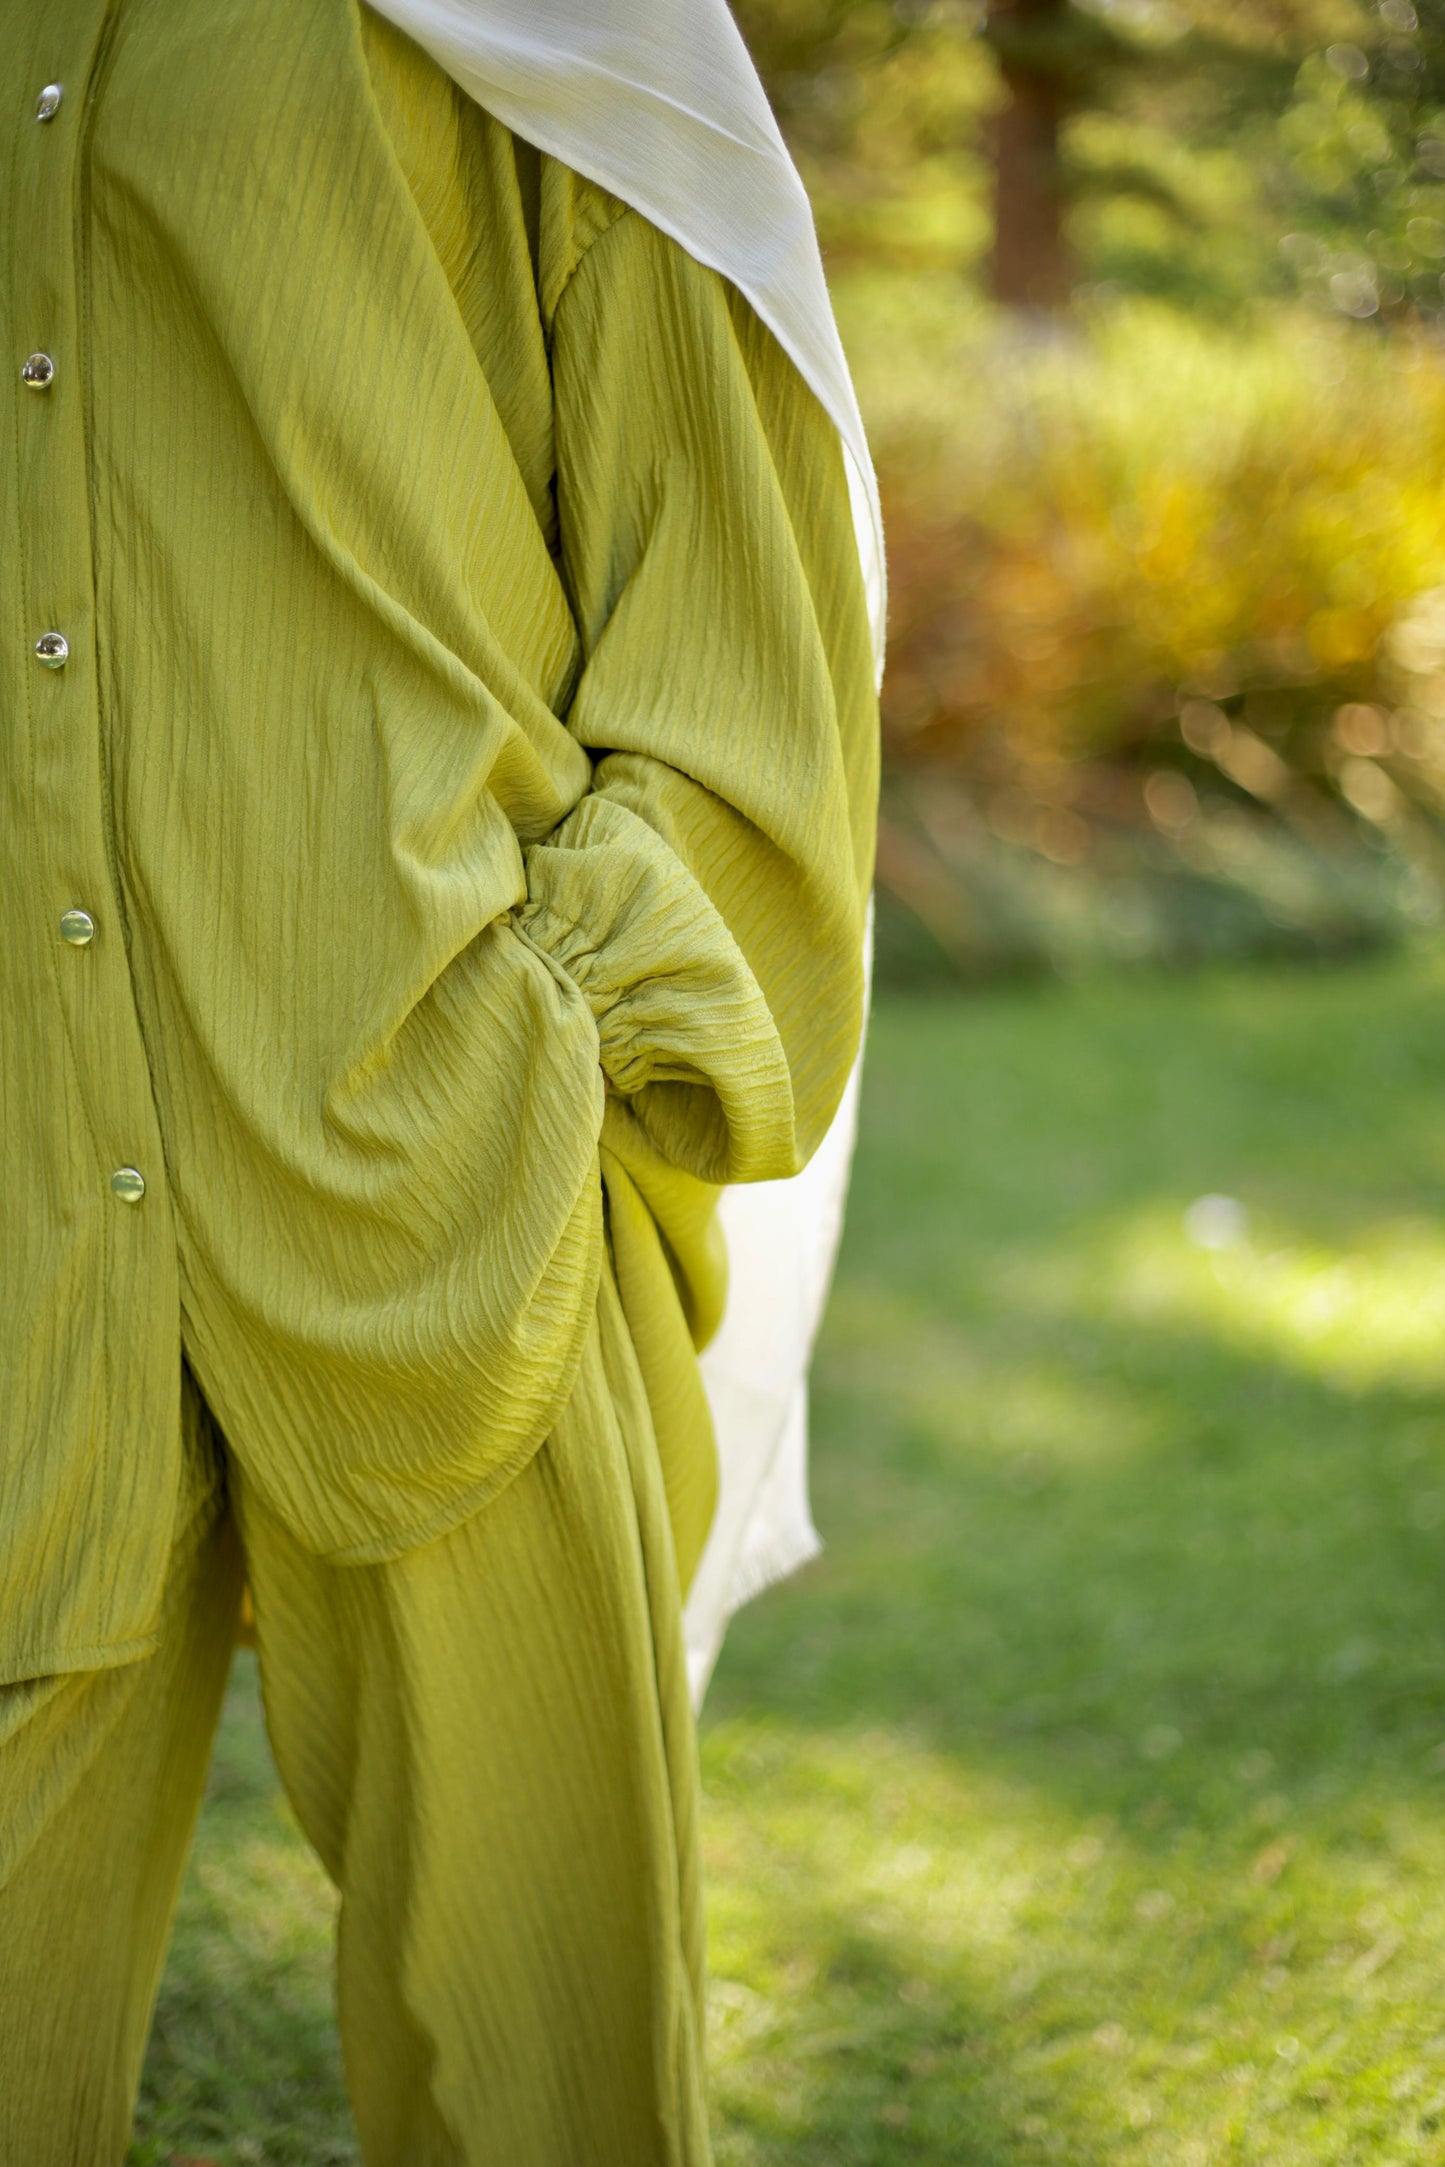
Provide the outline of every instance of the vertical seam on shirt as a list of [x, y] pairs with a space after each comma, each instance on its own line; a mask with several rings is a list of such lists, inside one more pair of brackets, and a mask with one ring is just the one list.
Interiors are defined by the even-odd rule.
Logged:
[[81, 404], [87, 502], [90, 524], [89, 547], [93, 613], [92, 636], [103, 835], [121, 933], [129, 963], [130, 934], [125, 912], [113, 802], [106, 753], [107, 736], [102, 697], [100, 590], [98, 555], [98, 500], [93, 471], [94, 420], [92, 403], [91, 208], [90, 165], [92, 124], [109, 55], [116, 18], [116, 0], [111, 0], [88, 83], [81, 117], [76, 166], [75, 249], [78, 342], [77, 371]]
[[91, 361], [93, 323], [91, 270], [93, 191], [90, 184], [93, 122], [108, 64], [121, 0], [111, 0], [86, 91], [83, 127], [77, 164], [76, 250], [78, 353], [89, 533], [93, 660], [98, 744], [98, 785], [101, 795], [105, 849], [123, 947], [128, 995], [147, 1077], [157, 1144], [166, 1181], [168, 1209], [173, 1199], [172, 1170], [165, 1156], [165, 1135], [160, 1119], [155, 1066], [135, 998], [131, 931], [126, 910], [109, 761], [108, 692], [112, 679], [112, 657], [101, 626], [100, 503], [93, 452], [96, 439]]
[[[101, 696], [100, 595], [95, 543], [95, 502], [92, 482], [90, 384], [89, 170], [92, 121], [117, 19], [118, 0], [109, 0], [87, 79], [82, 109], [78, 117], [72, 217], [77, 352], [76, 369], [85, 498], [91, 533], [87, 536], [91, 607], [91, 666], [93, 675], [103, 842], [108, 864], [126, 972], [129, 979], [129, 943], [119, 876], [105, 757]], [[115, 1389], [110, 1331], [111, 1242], [103, 1242], [102, 1360], [108, 1418]], [[100, 1473], [102, 1525], [107, 1520], [115, 1473], [110, 1420], [106, 1425], [107, 1448]], [[104, 1637], [104, 1597], [97, 1583], [97, 1637]]]

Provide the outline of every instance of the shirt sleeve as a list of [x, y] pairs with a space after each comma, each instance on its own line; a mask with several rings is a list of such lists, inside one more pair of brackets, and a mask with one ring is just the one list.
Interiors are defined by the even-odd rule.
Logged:
[[594, 240], [564, 289], [552, 323], [560, 566], [580, 631], [583, 661], [565, 720], [594, 763], [590, 791], [552, 832], [526, 849], [527, 899], [515, 922], [581, 989], [595, 1016], [603, 1068], [661, 1155], [708, 1182], [787, 1177], [807, 1161], [836, 1109], [858, 1046], [863, 1006], [862, 925], [875, 848], [878, 736], [870, 640], [840, 443], [834, 425], [744, 299], [635, 213], [625, 213]]

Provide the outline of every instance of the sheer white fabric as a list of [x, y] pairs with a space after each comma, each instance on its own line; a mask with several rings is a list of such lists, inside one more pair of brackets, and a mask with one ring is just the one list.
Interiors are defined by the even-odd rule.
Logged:
[[[885, 612], [884, 560], [877, 488], [855, 395], [832, 313], [808, 200], [725, 0], [370, 0], [423, 47], [468, 94], [515, 132], [618, 196], [741, 290], [833, 418], [842, 438], [880, 676]], [[720, 1203], [731, 1265], [724, 1324], [701, 1364], [718, 1435], [722, 1485], [716, 1520], [689, 1596], [686, 1623], [694, 1699], [700, 1705], [731, 1612], [820, 1548], [808, 1504], [806, 1376], [839, 1237], [855, 1128], [858, 1072], [856, 1065], [839, 1113], [809, 1167], [790, 1181], [729, 1189]]]

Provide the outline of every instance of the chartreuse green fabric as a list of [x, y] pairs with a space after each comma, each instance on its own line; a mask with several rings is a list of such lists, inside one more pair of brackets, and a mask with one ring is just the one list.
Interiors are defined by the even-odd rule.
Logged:
[[0, 472], [1, 1113], [6, 1164], [0, 1322], [0, 2164], [41, 2167], [117, 2161], [246, 1575], [276, 1758], [299, 1817], [342, 1893], [338, 1996], [349, 2083], [367, 2167], [705, 2167], [696, 1765], [679, 1611], [714, 1506], [716, 1459], [695, 1361], [726, 1289], [713, 1208], [720, 1183], [788, 1175], [822, 1137], [856, 1052], [877, 766], [870, 646], [840, 451], [830, 422], [740, 298], [627, 208], [511, 137], [357, 0], [9, 0], [0, 10], [0, 352], [10, 356]]
[[[865, 608], [835, 430], [743, 300], [632, 211], [515, 140], [357, 0], [9, 0], [0, 11], [0, 307], [9, 375], [0, 476], [0, 840], [7, 922], [0, 963], [6, 1197], [0, 1260], [0, 1680], [97, 1667], [157, 1651], [180, 1489], [183, 1348], [251, 1494], [304, 1553], [337, 1566], [395, 1561], [497, 1505], [569, 1407], [595, 1320], [608, 1199], [621, 1300], [646, 1387], [683, 1583], [707, 1532], [716, 1466], [693, 1354], [719, 1315], [725, 1268], [710, 1210], [718, 1184], [791, 1173], [823, 1134], [857, 1049], [876, 774], [876, 716]], [[38, 349], [55, 364], [48, 386], [22, 383], [19, 360]], [[92, 917], [88, 945], [61, 938], [63, 913]], [[64, 667], [42, 666], [36, 640], [64, 639]]]
[[366, 2167], [707, 2167], [703, 2059], [703, 1930], [697, 1860], [698, 1788], [670, 1521], [642, 1377], [606, 1256], [570, 1399], [549, 1436], [511, 1485], [453, 1532], [394, 1561], [340, 1567], [303, 1548], [232, 1463], [188, 1374], [183, 1395], [183, 1500], [154, 1652], [129, 1663], [0, 1689], [0, 2167], [120, 2167], [158, 1974], [231, 1649], [243, 1559], [255, 1594], [267, 1725], [292, 1806], [341, 1893], [337, 1996], [347, 2081]]

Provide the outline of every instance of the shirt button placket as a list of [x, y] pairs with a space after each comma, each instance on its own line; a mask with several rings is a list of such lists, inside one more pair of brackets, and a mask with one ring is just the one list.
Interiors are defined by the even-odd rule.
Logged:
[[[37, 393], [49, 393], [56, 382], [57, 366], [53, 354], [38, 348], [24, 359], [19, 370], [23, 387]], [[40, 633], [33, 644], [36, 662], [51, 673], [64, 670], [70, 660], [70, 645], [65, 633], [53, 627]], [[76, 905], [63, 911], [58, 922], [62, 939], [74, 949], [87, 949], [95, 938], [96, 926], [92, 914]], [[147, 1189], [142, 1170], [128, 1164], [116, 1167], [109, 1176], [110, 1191], [117, 1201], [132, 1206], [140, 1204]], [[52, 80], [41, 89], [36, 101], [35, 120], [42, 125], [54, 121], [64, 99], [64, 84]]]
[[[21, 367], [21, 380], [28, 389], [47, 392], [53, 384], [56, 372], [53, 356], [43, 351], [35, 351], [27, 358]], [[69, 644], [62, 633], [52, 630], [41, 634], [35, 644], [36, 659], [45, 667], [54, 670], [63, 669], [69, 657]], [[37, 101], [36, 120], [42, 124], [51, 121], [59, 110], [64, 94], [62, 85], [53, 81], [42, 88]]]
[[[127, 906], [128, 791], [135, 779], [112, 719], [123, 703], [123, 670], [112, 671], [105, 602], [128, 536], [98, 527], [94, 497], [104, 493], [108, 411], [89, 408], [81, 360], [92, 332], [98, 387], [114, 383], [114, 323], [87, 239], [91, 206], [107, 185], [87, 164], [87, 144], [108, 125], [106, 55], [113, 26], [135, 12], [127, 0], [0, 0], [0, 137], [5, 157], [6, 274], [0, 288], [0, 881], [6, 923], [0, 949], [0, 1011], [17, 1026], [0, 1034], [0, 1110], [7, 1171], [7, 1214], [0, 1238], [0, 1397], [5, 1427], [0, 1476], [0, 1656], [40, 1645], [66, 1663], [129, 1648], [150, 1627], [163, 1578], [179, 1454], [181, 1313], [176, 1234], [156, 1073], [146, 1035], [144, 896]], [[9, 1552], [40, 1566], [9, 1602]]]
[[[21, 379], [26, 388], [38, 392], [49, 392], [57, 371], [52, 355], [38, 350], [28, 356], [21, 368]], [[78, 949], [88, 946], [95, 937], [95, 922], [89, 913], [78, 907], [63, 912], [60, 921], [60, 933], [67, 944]], [[36, 656], [43, 666], [53, 669], [63, 667], [69, 655], [68, 643], [60, 632], [47, 632], [36, 642]], [[45, 122], [53, 118], [63, 98], [63, 86], [52, 83], [43, 89], [37, 102], [36, 121]]]

